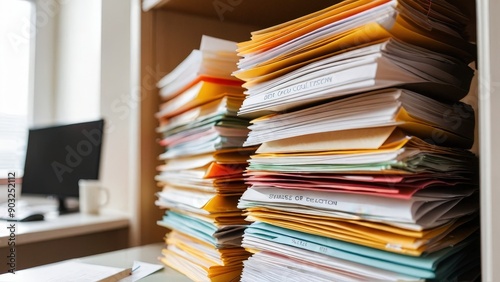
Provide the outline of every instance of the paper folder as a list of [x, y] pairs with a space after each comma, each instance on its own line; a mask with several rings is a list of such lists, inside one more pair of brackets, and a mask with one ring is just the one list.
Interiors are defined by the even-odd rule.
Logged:
[[[344, 48], [356, 46], [374, 39], [369, 36], [379, 32], [387, 32], [387, 36], [394, 36], [418, 45], [419, 44], [436, 50], [442, 53], [451, 53], [464, 58], [465, 61], [470, 61], [473, 53], [473, 47], [453, 29], [465, 22], [465, 17], [451, 5], [446, 6], [442, 11], [448, 21], [444, 25], [442, 19], [429, 18], [429, 14], [434, 7], [430, 6], [427, 10], [415, 8], [410, 1], [359, 1], [355, 3], [350, 2], [333, 6], [322, 11], [305, 17], [305, 22], [298, 21], [271, 28], [275, 31], [265, 31], [253, 37], [251, 41], [238, 44], [239, 55], [246, 56], [257, 54], [261, 55], [265, 51], [308, 37], [313, 38], [303, 42], [308, 45], [316, 37], [318, 41], [324, 38], [316, 34], [325, 29], [332, 28], [330, 34], [347, 29], [354, 30], [369, 27], [366, 31], [357, 34], [351, 38], [344, 39], [342, 43], [336, 43]], [[239, 72], [240, 75], [248, 73], [244, 70]], [[320, 50], [315, 56], [322, 55]], [[370, 26], [374, 22], [377, 26]]]
[[[416, 277], [431, 278], [435, 278], [439, 264], [445, 261], [448, 257], [455, 256], [462, 250], [471, 244], [471, 239], [453, 248], [449, 247], [435, 253], [420, 257], [409, 256], [388, 252], [329, 238], [283, 228], [265, 223], [255, 222], [246, 229], [243, 243], [245, 247], [259, 248], [259, 241], [254, 241], [254, 238], [281, 244], [314, 252], [320, 254], [355, 262], [391, 271]], [[277, 248], [279, 245], [275, 244]]]
[[371, 1], [367, 0], [359, 1], [349, 0], [351, 1], [345, 1], [324, 9], [304, 16], [285, 23], [270, 27], [265, 29], [252, 32], [252, 40], [245, 42], [237, 43], [238, 47], [239, 55], [244, 55], [248, 53], [252, 53], [270, 49], [280, 44], [288, 42], [295, 38], [305, 34], [329, 23], [344, 19], [355, 14], [376, 6], [388, 1]]
[[[314, 62], [304, 62], [304, 66], [291, 72], [280, 74], [275, 78], [261, 83], [245, 83], [247, 97], [240, 110], [240, 115], [251, 116], [261, 115], [265, 113], [284, 111], [304, 105], [339, 97], [344, 97], [351, 94], [391, 87], [403, 87], [426, 95], [439, 100], [457, 101], [467, 94], [473, 73], [472, 69], [464, 63], [453, 57], [433, 52], [392, 39], [388, 39], [379, 43], [361, 48], [346, 50], [342, 53], [319, 58]], [[278, 71], [285, 72], [285, 68]]]
[[[299, 214], [291, 215], [266, 211], [261, 212], [257, 210], [251, 209], [247, 215], [247, 220], [254, 221], [263, 222], [309, 233], [337, 239], [379, 249], [393, 252], [419, 256], [423, 253], [432, 253], [460, 242], [478, 230], [477, 222], [471, 223], [471, 217], [421, 232], [405, 232], [404, 230], [398, 231], [394, 228], [391, 230], [385, 229], [384, 224], [370, 223], [366, 225], [361, 224], [357, 221], [349, 220], [335, 219], [324, 217], [320, 217], [314, 218], [310, 216], [304, 216]], [[292, 220], [295, 216], [296, 220]]]
[[183, 273], [194, 281], [198, 281], [221, 282], [231, 281], [238, 278], [241, 274], [241, 266], [235, 266], [229, 267], [225, 266], [217, 268], [208, 269], [199, 265], [192, 261], [193, 258], [184, 254], [180, 251], [175, 252], [164, 248], [163, 254], [164, 256], [159, 258], [161, 261], [170, 267], [177, 270], [182, 273]]
[[222, 97], [211, 102], [206, 103], [180, 114], [161, 121], [161, 125], [155, 130], [159, 133], [175, 130], [185, 127], [188, 125], [196, 125], [201, 123], [220, 119], [229, 116], [236, 117], [236, 114], [243, 101], [243, 97], [231, 96], [225, 96], [227, 97]]
[[240, 195], [248, 187], [244, 182], [242, 177], [234, 178], [236, 177], [208, 179], [186, 179], [186, 177], [192, 177], [190, 175], [178, 172], [174, 172], [167, 174], [163, 173], [155, 177], [165, 189], [175, 188], [194, 191], [213, 193], [218, 193], [225, 196], [233, 196]]
[[240, 196], [224, 196], [213, 193], [205, 192], [194, 192], [186, 190], [174, 189], [171, 187], [169, 188], [163, 190], [165, 191], [158, 192], [158, 196], [173, 203], [183, 204], [198, 209], [202, 209], [210, 213], [214, 212], [226, 212], [239, 211], [236, 207]]
[[[266, 172], [266, 175], [258, 175], [253, 171], [248, 173], [246, 183], [253, 187], [295, 189], [310, 191], [334, 191], [342, 193], [377, 195], [382, 197], [408, 199], [415, 197], [430, 197], [448, 199], [470, 196], [478, 190], [477, 184], [471, 179], [455, 179], [448, 177], [444, 172], [441, 179], [431, 179], [427, 176], [422, 175], [420, 181], [396, 182], [376, 182], [371, 180], [357, 181], [350, 179], [344, 179], [327, 177], [318, 175], [314, 178], [308, 177], [303, 177], [303, 174], [293, 173], [282, 173], [278, 174]], [[380, 175], [390, 177], [393, 175]]]
[[[251, 145], [314, 133], [339, 131], [351, 129], [362, 129], [395, 125], [403, 129], [407, 132], [420, 138], [441, 145], [447, 145], [470, 148], [473, 142], [472, 138], [474, 130], [474, 117], [472, 108], [466, 104], [458, 103], [451, 105], [444, 104], [410, 91], [398, 89], [390, 89], [365, 93], [303, 109], [286, 113], [269, 115], [253, 120], [250, 127], [251, 131], [245, 145]], [[426, 110], [435, 107], [440, 111]], [[359, 130], [359, 138], [363, 135]], [[412, 93], [407, 95], [402, 93]]]
[[370, 13], [370, 10], [384, 5], [390, 8], [395, 6], [395, 4], [401, 4], [402, 7], [397, 8], [407, 16], [412, 16], [413, 20], [424, 19], [417, 24], [422, 24], [428, 30], [432, 28], [428, 23], [433, 21], [438, 20], [444, 23], [462, 27], [466, 25], [468, 18], [454, 6], [445, 2], [433, 3], [431, 6], [426, 3], [417, 3], [409, 1], [390, 1], [386, 0], [372, 1], [367, 0], [361, 1], [354, 1], [344, 1], [324, 9], [284, 23], [264, 29], [252, 32], [252, 40], [245, 42], [238, 43], [238, 51], [243, 55], [262, 52], [321, 28], [335, 22], [344, 22], [356, 21], [359, 17], [360, 12]]
[[188, 110], [223, 97], [232, 95], [237, 97], [242, 94], [243, 90], [241, 87], [232, 85], [222, 85], [217, 83], [201, 81], [182, 93], [168, 101], [160, 105], [160, 110], [156, 115], [157, 118], [169, 118], [182, 113]]
[[[298, 189], [282, 189], [270, 187], [250, 187], [242, 196], [238, 204], [238, 208], [267, 207], [287, 207], [294, 208], [303, 207], [307, 209], [326, 212], [337, 212], [351, 214], [367, 220], [382, 222], [396, 226], [405, 226], [409, 229], [422, 229], [434, 227], [450, 222], [455, 218], [475, 213], [478, 209], [477, 204], [477, 194], [462, 197], [452, 198], [414, 197], [407, 199], [390, 198], [373, 195], [340, 193], [333, 191], [310, 191]], [[339, 217], [335, 213], [331, 216]]]
[[176, 211], [169, 211], [162, 221], [157, 222], [159, 225], [175, 229], [171, 233], [167, 235], [166, 242], [168, 245], [162, 252], [161, 260], [168, 265], [182, 272], [186, 272], [189, 277], [199, 280], [216, 281], [223, 281], [240, 273], [242, 266], [242, 260], [246, 259], [249, 255], [245, 250], [240, 247], [241, 237], [243, 230], [243, 226], [234, 225], [222, 226], [217, 226], [209, 220], [203, 219], [199, 216], [195, 217], [191, 215]]
[[429, 144], [416, 137], [406, 136], [393, 127], [388, 127], [369, 130], [354, 130], [341, 132], [337, 135], [333, 132], [321, 133], [263, 143], [257, 151], [258, 155], [253, 155], [249, 161], [251, 170], [281, 172], [291, 171], [314, 172], [328, 172], [332, 173], [345, 172], [348, 168], [351, 174], [365, 171], [374, 173], [378, 171], [382, 173], [400, 173], [404, 174], [408, 172], [419, 173], [444, 173], [462, 175], [473, 172], [470, 167], [477, 167], [477, 158], [467, 150], [446, 147]]
[[240, 85], [242, 83], [229, 75], [234, 69], [238, 59], [235, 50], [236, 46], [235, 42], [225, 40], [204, 35], [203, 34], [199, 50], [194, 50], [173, 70], [159, 81], [157, 85], [160, 90], [160, 94], [163, 99], [170, 99], [187, 90], [188, 88], [201, 81], [217, 82], [221, 84]]
[[[243, 270], [242, 277], [255, 277], [260, 280], [272, 278], [277, 279], [284, 277], [293, 277], [299, 281], [307, 281], [312, 279], [314, 281], [349, 281], [355, 280], [366, 281], [389, 281], [400, 282], [404, 281], [408, 282], [423, 281], [423, 279], [419, 279], [411, 276], [381, 269], [359, 263], [331, 257], [294, 247], [250, 237], [248, 241], [244, 246], [249, 250], [254, 251], [254, 255], [245, 262], [245, 266]], [[262, 247], [256, 250], [253, 250], [252, 247], [258, 244]], [[257, 251], [262, 249], [268, 249], [274, 251]]]

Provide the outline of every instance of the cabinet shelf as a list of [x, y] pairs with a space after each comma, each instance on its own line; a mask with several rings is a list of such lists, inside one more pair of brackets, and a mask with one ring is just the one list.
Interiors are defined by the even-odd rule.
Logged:
[[[322, 9], [341, 1], [338, 0], [324, 0], [312, 1], [290, 0], [143, 0], [141, 19], [141, 97], [148, 97], [141, 100], [141, 137], [142, 141], [140, 171], [141, 189], [141, 202], [148, 207], [141, 210], [141, 218], [148, 219], [141, 223], [142, 243], [150, 243], [162, 236], [164, 231], [156, 229], [154, 219], [159, 218], [158, 210], [150, 205], [155, 199], [154, 193], [158, 190], [154, 179], [157, 156], [162, 149], [153, 141], [157, 138], [155, 130], [157, 123], [153, 114], [157, 111], [160, 100], [157, 90], [151, 82], [169, 72], [188, 55], [191, 50], [199, 46], [199, 38], [204, 34], [239, 42], [249, 40], [251, 31], [279, 24]], [[500, 70], [496, 62], [500, 60], [498, 54], [498, 29], [492, 28], [497, 26], [500, 18], [493, 15], [500, 10], [500, 1], [487, 0], [479, 1], [459, 0], [455, 2], [472, 18], [465, 31], [470, 41], [477, 42], [479, 67], [476, 84], [471, 90], [472, 96], [477, 107], [479, 133], [477, 138], [481, 153], [481, 204], [482, 260], [484, 281], [497, 281], [500, 273], [494, 266], [500, 262], [500, 245], [497, 241], [499, 227], [494, 215], [500, 212], [497, 203], [500, 198], [500, 190], [496, 188], [500, 180], [499, 174], [493, 173], [500, 169], [498, 144], [500, 139], [500, 132], [493, 121], [500, 119], [500, 100], [498, 95], [491, 95], [498, 87]]]
[[260, 0], [166, 0], [144, 0], [142, 6], [144, 11], [159, 9], [210, 18], [228, 22], [241, 23], [261, 27], [265, 27], [288, 21], [330, 6], [341, 1], [337, 0], [306, 1], [300, 0], [274, 0], [272, 1]]

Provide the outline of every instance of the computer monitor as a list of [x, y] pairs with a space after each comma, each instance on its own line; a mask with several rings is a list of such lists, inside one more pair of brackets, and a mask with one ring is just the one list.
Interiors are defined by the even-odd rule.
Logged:
[[44, 195], [57, 197], [59, 204], [59, 213], [73, 212], [66, 205], [66, 198], [72, 197], [76, 199], [79, 195], [78, 179], [98, 179], [104, 124], [104, 120], [100, 120], [87, 122], [30, 129], [28, 137], [27, 148], [21, 190], [21, 195]]

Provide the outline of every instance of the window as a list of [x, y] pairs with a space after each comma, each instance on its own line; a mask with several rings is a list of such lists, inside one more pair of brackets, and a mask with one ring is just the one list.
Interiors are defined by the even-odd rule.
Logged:
[[16, 172], [16, 176], [22, 175], [27, 134], [30, 115], [29, 104], [31, 97], [32, 80], [34, 45], [35, 40], [33, 22], [35, 10], [34, 2], [25, 0], [1, 0], [0, 5], [0, 127], [0, 178], [7, 178], [7, 172]]

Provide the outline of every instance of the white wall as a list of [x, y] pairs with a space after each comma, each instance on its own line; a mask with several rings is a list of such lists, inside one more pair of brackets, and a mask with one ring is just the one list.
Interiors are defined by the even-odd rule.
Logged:
[[44, 125], [56, 123], [66, 123], [90, 120], [99, 118], [100, 75], [101, 29], [101, 0], [36, 0], [37, 15], [31, 24], [36, 27], [36, 45], [33, 107], [33, 120], [35, 125]]
[[139, 140], [139, 89], [138, 85], [139, 73], [138, 68], [139, 20], [138, 0], [103, 0], [102, 5], [102, 11], [101, 90], [100, 106], [102, 114], [107, 124], [105, 131], [105, 145], [103, 149], [102, 178], [104, 185], [111, 190], [110, 208], [129, 212], [132, 220], [131, 244], [135, 244], [138, 212], [138, 195], [139, 191], [138, 182], [139, 164], [138, 160]]
[[57, 53], [55, 69], [55, 92], [56, 96], [55, 105], [55, 121], [66, 123], [97, 119], [100, 115], [99, 107], [100, 95], [100, 67], [101, 35], [101, 0], [67, 0], [60, 2], [60, 8], [56, 44], [55, 49]]
[[101, 161], [100, 178], [105, 186], [110, 190], [110, 200], [106, 208], [117, 210], [130, 214], [132, 219], [130, 243], [135, 244], [136, 222], [139, 190], [137, 182], [138, 167], [139, 125], [138, 117], [139, 105], [138, 95], [139, 71], [139, 46], [140, 0], [35, 0], [37, 8], [37, 18], [32, 22], [37, 27], [33, 108], [34, 125], [44, 125], [56, 123], [68, 123], [94, 119], [101, 117], [105, 120], [105, 133]]
[[32, 120], [34, 125], [40, 125], [49, 124], [54, 121], [55, 81], [55, 54], [57, 26], [59, 14], [59, 5], [52, 0], [36, 0], [37, 18], [31, 21], [36, 27], [36, 42], [35, 65], [34, 88], [32, 103]]
[[[103, 117], [106, 123], [101, 162], [100, 177], [104, 186], [110, 190], [110, 200], [106, 208], [123, 211], [134, 216], [138, 207], [137, 197], [138, 151], [139, 142], [138, 117], [139, 106], [138, 93], [139, 73], [138, 69], [139, 49], [140, 0], [35, 0], [38, 14], [35, 24], [37, 28], [35, 74], [33, 108], [35, 125], [75, 122]], [[136, 227], [132, 225], [132, 235]], [[133, 234], [130, 241], [134, 242]]]

